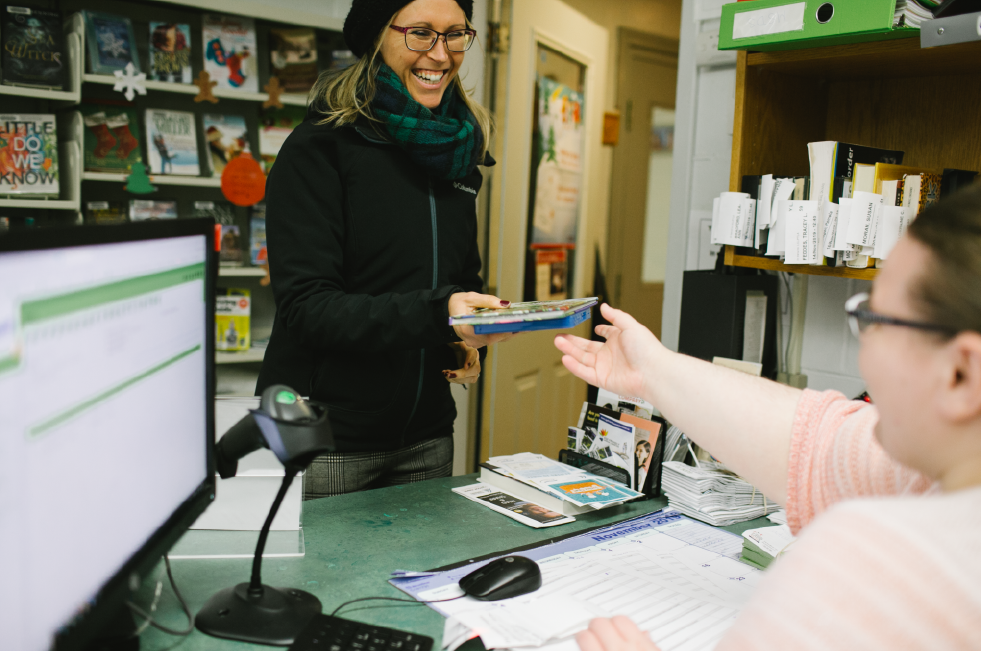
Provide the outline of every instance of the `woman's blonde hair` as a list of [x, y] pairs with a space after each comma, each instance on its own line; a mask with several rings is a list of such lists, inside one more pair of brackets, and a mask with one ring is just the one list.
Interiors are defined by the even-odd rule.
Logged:
[[[378, 122], [369, 107], [376, 91], [376, 79], [382, 63], [381, 50], [384, 36], [395, 18], [394, 14], [387, 22], [376, 39], [374, 49], [360, 58], [356, 63], [340, 71], [324, 71], [310, 92], [310, 106], [324, 116], [317, 124], [333, 124], [339, 126], [351, 124], [360, 116]], [[490, 112], [471, 98], [457, 74], [452, 83], [451, 93], [455, 91], [475, 118], [483, 136], [482, 160], [487, 151], [492, 127]], [[473, 30], [472, 24], [467, 20], [467, 26]]]

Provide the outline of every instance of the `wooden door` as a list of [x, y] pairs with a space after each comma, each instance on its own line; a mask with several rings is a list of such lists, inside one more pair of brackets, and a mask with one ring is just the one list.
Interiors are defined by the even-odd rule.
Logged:
[[677, 78], [678, 42], [639, 31], [621, 28], [619, 32], [619, 70], [617, 104], [621, 114], [619, 143], [614, 151], [611, 207], [607, 259], [607, 276], [613, 305], [630, 313], [660, 337], [666, 256], [674, 107]]
[[[608, 32], [558, 0], [520, 0], [509, 4], [509, 13], [502, 18], [507, 36], [506, 50], [499, 55], [495, 77], [498, 167], [493, 174], [490, 190], [487, 279], [489, 290], [506, 300], [522, 300], [528, 229], [533, 121], [540, 50], [544, 48], [581, 68], [584, 97], [584, 120], [583, 169], [571, 290], [573, 296], [587, 296], [592, 291], [594, 250], [605, 228], [608, 180], [600, 172], [603, 94], [606, 84]], [[561, 355], [553, 345], [554, 331], [522, 334], [505, 343], [492, 347], [484, 366], [483, 400], [480, 457], [531, 451], [554, 457], [565, 446], [567, 427], [576, 423], [587, 385], [570, 374], [561, 363]], [[574, 331], [587, 337], [591, 325], [588, 321]]]

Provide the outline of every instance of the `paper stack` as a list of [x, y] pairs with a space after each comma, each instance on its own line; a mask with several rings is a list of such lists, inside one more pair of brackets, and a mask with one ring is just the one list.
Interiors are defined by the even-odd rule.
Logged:
[[741, 557], [742, 561], [760, 569], [765, 569], [794, 542], [795, 538], [787, 525], [783, 525], [763, 527], [743, 532], [743, 549]]
[[642, 496], [639, 492], [605, 478], [533, 453], [522, 453], [514, 455], [492, 457], [482, 466], [480, 481], [519, 497], [565, 515], [575, 515], [620, 504]]
[[764, 516], [779, 509], [779, 505], [763, 496], [759, 490], [724, 467], [720, 464], [706, 461], [699, 462], [699, 467], [691, 467], [677, 461], [668, 461], [663, 464], [662, 484], [670, 505], [686, 515], [715, 526], [726, 526]]

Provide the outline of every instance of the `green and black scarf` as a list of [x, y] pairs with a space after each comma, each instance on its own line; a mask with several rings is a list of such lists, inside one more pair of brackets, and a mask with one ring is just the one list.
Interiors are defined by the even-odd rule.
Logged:
[[375, 95], [371, 103], [373, 114], [379, 119], [388, 135], [407, 152], [412, 160], [437, 178], [449, 180], [462, 178], [471, 173], [480, 162], [484, 136], [474, 116], [452, 87], [447, 89], [438, 108], [433, 111], [414, 100], [405, 86], [392, 69], [383, 63], [379, 71]]

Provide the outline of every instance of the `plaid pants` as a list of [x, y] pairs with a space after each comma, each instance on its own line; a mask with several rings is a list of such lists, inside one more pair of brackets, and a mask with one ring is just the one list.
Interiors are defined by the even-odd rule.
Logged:
[[312, 499], [371, 489], [451, 476], [453, 457], [453, 440], [450, 435], [420, 442], [399, 450], [387, 452], [345, 453], [330, 453], [318, 456], [308, 468], [304, 476], [304, 499]]

